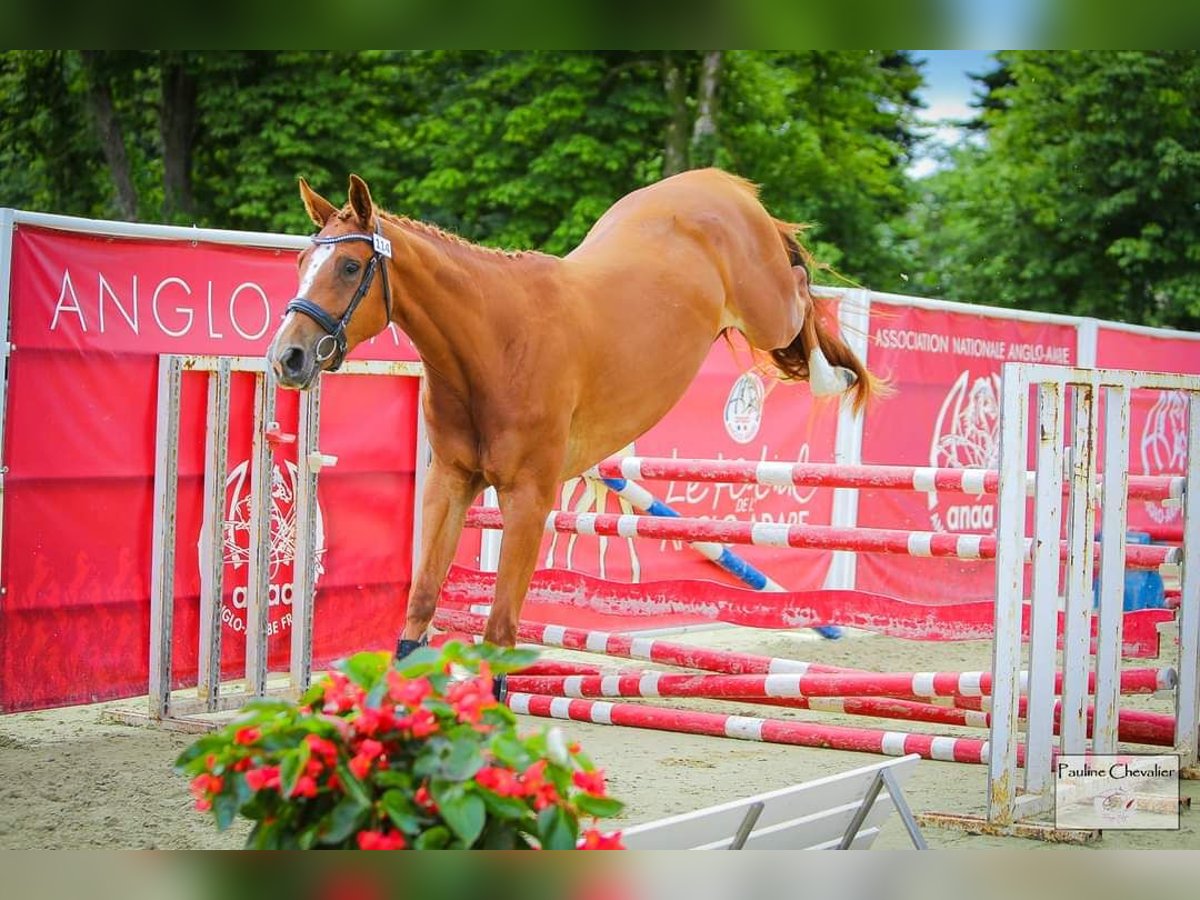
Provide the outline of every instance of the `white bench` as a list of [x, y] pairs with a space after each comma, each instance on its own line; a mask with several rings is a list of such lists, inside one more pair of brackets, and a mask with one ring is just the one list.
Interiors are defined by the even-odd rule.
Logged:
[[629, 850], [704, 849], [865, 849], [871, 845], [894, 808], [900, 817], [916, 849], [928, 849], [902, 793], [902, 785], [913, 772], [920, 757], [913, 754], [769, 792], [623, 829], [623, 843]]

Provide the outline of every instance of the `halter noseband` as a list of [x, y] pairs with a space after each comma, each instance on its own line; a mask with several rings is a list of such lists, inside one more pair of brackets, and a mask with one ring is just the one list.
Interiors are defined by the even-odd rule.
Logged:
[[317, 343], [316, 354], [318, 365], [333, 359], [328, 371], [335, 371], [340, 368], [347, 352], [346, 328], [358, 306], [370, 290], [376, 271], [381, 273], [383, 296], [387, 321], [391, 322], [391, 295], [385, 259], [392, 259], [391, 241], [383, 237], [377, 220], [374, 234], [351, 233], [330, 237], [312, 237], [313, 244], [328, 245], [352, 241], [363, 241], [372, 244], [373, 253], [356, 291], [340, 319], [335, 319], [326, 311], [309, 299], [297, 296], [286, 305], [286, 312], [296, 312], [307, 316], [314, 321], [326, 332]]

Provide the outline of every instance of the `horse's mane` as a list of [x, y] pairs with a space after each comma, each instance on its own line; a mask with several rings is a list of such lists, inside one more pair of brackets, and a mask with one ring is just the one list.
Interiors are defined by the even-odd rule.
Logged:
[[[534, 255], [541, 256], [546, 255], [537, 250], [509, 250], [491, 247], [475, 243], [440, 227], [423, 221], [392, 213], [376, 208], [377, 215], [383, 220], [404, 228], [416, 231], [452, 245], [482, 253], [509, 259], [517, 259]], [[344, 220], [353, 216], [353, 212], [347, 207], [339, 212], [339, 218]]]

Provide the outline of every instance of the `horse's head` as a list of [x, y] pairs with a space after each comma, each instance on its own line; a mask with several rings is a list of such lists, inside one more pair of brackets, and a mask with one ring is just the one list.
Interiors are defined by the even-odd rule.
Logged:
[[299, 284], [296, 297], [287, 305], [287, 313], [266, 354], [281, 386], [302, 389], [309, 387], [320, 370], [336, 370], [352, 348], [386, 328], [391, 316], [391, 299], [387, 268], [391, 255], [391, 244], [381, 235], [380, 220], [365, 182], [355, 174], [350, 176], [348, 204], [340, 211], [313, 190], [303, 178], [299, 181], [300, 193], [307, 212], [319, 230], [311, 245], [298, 258]]

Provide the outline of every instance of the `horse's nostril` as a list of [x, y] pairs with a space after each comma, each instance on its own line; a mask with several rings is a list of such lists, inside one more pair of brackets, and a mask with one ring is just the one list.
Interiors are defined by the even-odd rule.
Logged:
[[306, 355], [302, 348], [296, 347], [291, 347], [282, 354], [279, 361], [282, 371], [286, 375], [293, 378], [297, 378], [304, 374], [306, 367]]

